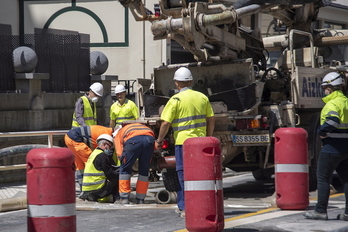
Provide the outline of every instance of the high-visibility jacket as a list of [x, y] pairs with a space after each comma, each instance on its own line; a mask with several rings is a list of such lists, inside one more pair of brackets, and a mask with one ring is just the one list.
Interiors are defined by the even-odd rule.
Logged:
[[110, 119], [115, 121], [116, 124], [120, 124], [124, 121], [129, 120], [134, 120], [138, 118], [138, 109], [135, 103], [132, 101], [128, 99], [126, 99], [124, 104], [122, 105], [117, 101], [111, 105], [110, 110]]
[[142, 124], [138, 123], [132, 123], [122, 127], [114, 138], [114, 142], [116, 149], [117, 156], [121, 157], [123, 150], [123, 146], [126, 141], [131, 138], [136, 136], [143, 135], [155, 136], [153, 131], [148, 127]]
[[101, 188], [105, 185], [106, 179], [105, 173], [96, 169], [93, 163], [94, 159], [101, 153], [103, 152], [103, 150], [98, 148], [91, 153], [91, 154], [87, 161], [85, 168], [83, 179], [82, 187], [82, 191], [89, 191], [96, 190]]
[[107, 134], [112, 135], [113, 129], [111, 128], [98, 125], [93, 125], [91, 126], [87, 126], [75, 128], [70, 130], [67, 134], [69, 138], [76, 142], [82, 142], [92, 149], [96, 148], [97, 146], [96, 139], [102, 134]]
[[[86, 126], [95, 125], [97, 124], [97, 115], [96, 104], [93, 104], [93, 106], [91, 104], [86, 96], [81, 96], [83, 97], [79, 97], [82, 99], [84, 107], [83, 116]], [[79, 125], [76, 119], [76, 116], [74, 111], [73, 115], [72, 128], [80, 127], [82, 125]], [[93, 109], [91, 108], [93, 107]]]
[[348, 98], [340, 91], [335, 91], [322, 99], [326, 103], [321, 112], [320, 124], [321, 125], [317, 133], [321, 136], [327, 136], [322, 141], [323, 143], [322, 152], [343, 154], [348, 153], [346, 147], [348, 143]]
[[171, 97], [165, 106], [161, 115], [161, 119], [171, 123], [174, 133], [175, 145], [182, 145], [186, 139], [194, 137], [202, 137], [206, 136], [206, 118], [215, 116], [208, 98], [203, 94], [197, 91], [195, 91], [189, 88], [183, 88], [180, 92]]

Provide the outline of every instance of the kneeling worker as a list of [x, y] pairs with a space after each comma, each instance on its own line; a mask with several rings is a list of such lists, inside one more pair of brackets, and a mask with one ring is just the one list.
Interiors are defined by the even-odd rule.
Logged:
[[111, 135], [114, 129], [98, 125], [93, 125], [91, 126], [79, 127], [72, 129], [65, 135], [64, 140], [67, 147], [74, 153], [77, 179], [81, 190], [84, 170], [85, 168], [85, 163], [87, 162], [88, 158], [92, 152], [97, 146], [96, 142], [98, 137], [102, 134], [107, 134]]
[[86, 164], [83, 178], [82, 187], [83, 194], [80, 197], [80, 199], [91, 201], [101, 201], [99, 202], [107, 201], [108, 196], [112, 193], [113, 199], [108, 200], [110, 202], [114, 202], [118, 197], [118, 180], [119, 178], [118, 169], [112, 157], [113, 153], [113, 138], [108, 134], [102, 134], [97, 138], [97, 142], [98, 146], [92, 153], [89, 157]]

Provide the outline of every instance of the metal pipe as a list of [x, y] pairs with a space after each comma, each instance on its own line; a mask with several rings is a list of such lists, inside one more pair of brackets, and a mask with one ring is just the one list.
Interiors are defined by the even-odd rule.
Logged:
[[[145, 56], [146, 48], [145, 32], [145, 21], [143, 21], [143, 60], [142, 58], [143, 66], [143, 79], [147, 78], [145, 77], [146, 73], [145, 75], [146, 71], [146, 54]], [[146, 5], [146, 0], [144, 0], [144, 5]]]
[[40, 136], [59, 135], [63, 135], [67, 133], [69, 131], [67, 130], [56, 130], [52, 131], [36, 131], [18, 132], [2, 132], [0, 133], [0, 137], [16, 137], [33, 136]]
[[176, 165], [175, 156], [166, 156], [164, 157], [161, 156], [157, 157], [153, 157], [150, 164], [150, 168], [157, 171], [161, 171], [163, 169], [175, 169]]
[[246, 17], [257, 13], [261, 11], [264, 8], [271, 7], [271, 5], [267, 6], [262, 6], [258, 4], [252, 4], [245, 7], [240, 8], [235, 10], [237, 14], [238, 18]]
[[182, 28], [182, 18], [172, 19], [174, 18], [169, 17], [169, 18], [164, 20], [160, 20], [152, 22], [151, 28], [153, 35], [158, 35], [163, 33], [164, 32], [172, 32]]
[[[221, 13], [213, 14], [203, 14], [201, 23], [199, 22], [197, 23], [200, 27], [205, 26], [224, 24], [234, 23], [237, 19], [255, 14], [266, 8], [271, 8], [273, 5], [262, 6], [258, 4], [254, 4], [235, 10], [233, 8], [226, 10]], [[178, 30], [183, 27], [183, 18], [178, 18], [174, 19], [170, 17], [168, 19], [153, 21], [151, 28], [153, 35], [159, 35], [165, 32], [169, 33]], [[219, 8], [211, 8], [215, 10]], [[219, 6], [220, 9], [225, 9], [223, 8]]]
[[222, 4], [215, 4], [217, 5], [213, 4], [215, 5], [208, 5], [209, 14], [210, 13], [220, 13], [226, 10], [228, 10], [226, 6]]
[[14, 165], [10, 165], [4, 166], [0, 166], [0, 171], [3, 171], [8, 170], [6, 171], [10, 170], [13, 170], [26, 169], [27, 165], [26, 167], [26, 164], [18, 164]]
[[[208, 26], [224, 24], [230, 24], [235, 22], [237, 18], [237, 13], [234, 11], [224, 11], [224, 12], [216, 14], [206, 15], [204, 15], [202, 19], [203, 23], [203, 27]], [[198, 25], [200, 25], [199, 23]]]
[[165, 190], [161, 190], [156, 194], [155, 199], [156, 203], [159, 204], [171, 204], [176, 203], [177, 199], [177, 193], [175, 192], [171, 192], [167, 190], [163, 189]]
[[167, 157], [162, 157], [157, 161], [159, 161], [158, 164], [160, 169], [165, 169], [163, 168], [170, 169], [174, 169], [176, 167], [176, 163], [175, 156], [165, 156]]

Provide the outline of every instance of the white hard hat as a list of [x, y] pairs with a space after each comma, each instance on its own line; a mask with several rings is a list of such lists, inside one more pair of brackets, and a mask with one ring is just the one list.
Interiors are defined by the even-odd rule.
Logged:
[[331, 72], [327, 74], [326, 74], [324, 78], [323, 77], [322, 86], [324, 86], [328, 85], [335, 86], [344, 85], [344, 81], [340, 74], [336, 72]]
[[97, 143], [101, 140], [106, 140], [111, 143], [113, 144], [113, 137], [111, 135], [107, 134], [101, 134], [97, 139]]
[[125, 87], [122, 85], [117, 85], [115, 88], [115, 94], [119, 93], [124, 92], [126, 91]]
[[114, 138], [116, 136], [122, 127], [122, 125], [118, 125], [116, 126], [115, 126], [113, 134], [112, 134]]
[[102, 83], [97, 82], [93, 83], [90, 87], [90, 90], [100, 97], [103, 96], [103, 85], [101, 84]]
[[193, 80], [193, 78], [191, 72], [188, 68], [184, 67], [179, 68], [176, 72], [175, 72], [173, 80], [180, 81], [189, 81]]

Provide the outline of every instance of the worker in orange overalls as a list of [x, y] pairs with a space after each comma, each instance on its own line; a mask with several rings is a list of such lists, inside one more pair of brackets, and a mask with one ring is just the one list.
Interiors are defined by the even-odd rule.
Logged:
[[114, 136], [114, 142], [116, 149], [116, 153], [121, 163], [120, 167], [119, 182], [120, 204], [129, 204], [129, 198], [131, 190], [131, 182], [130, 182], [132, 171], [132, 166], [138, 158], [139, 168], [138, 177], [136, 185], [136, 204], [143, 204], [148, 188], [149, 168], [154, 149], [154, 132], [148, 127], [139, 123], [132, 123], [118, 129], [115, 129]]
[[96, 139], [102, 134], [107, 134], [112, 135], [113, 131], [113, 128], [106, 127], [98, 125], [94, 125], [90, 126], [86, 126], [74, 128], [68, 131], [64, 138], [65, 143], [68, 148], [74, 153], [75, 158], [76, 174], [78, 182], [81, 189], [82, 183], [83, 175], [85, 167], [85, 163], [87, 162], [88, 158], [92, 152], [97, 146]]

